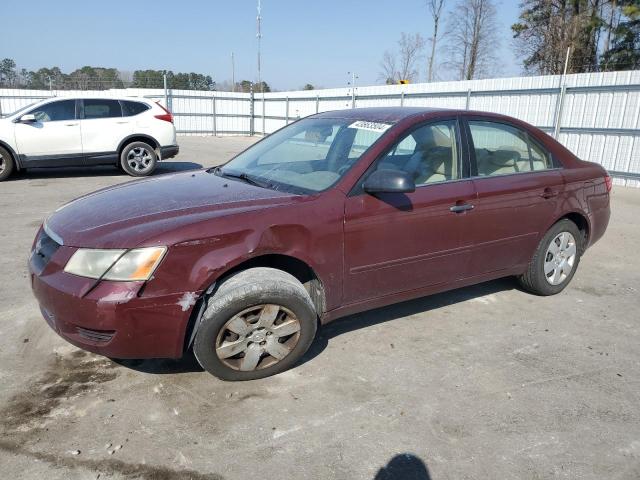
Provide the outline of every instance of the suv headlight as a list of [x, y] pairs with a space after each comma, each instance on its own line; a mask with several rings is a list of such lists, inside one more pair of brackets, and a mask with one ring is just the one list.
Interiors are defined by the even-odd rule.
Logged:
[[64, 271], [76, 275], [90, 278], [119, 281], [144, 281], [149, 279], [166, 253], [166, 247], [148, 247], [127, 250], [121, 249], [79, 249], [74, 253], [65, 266]]

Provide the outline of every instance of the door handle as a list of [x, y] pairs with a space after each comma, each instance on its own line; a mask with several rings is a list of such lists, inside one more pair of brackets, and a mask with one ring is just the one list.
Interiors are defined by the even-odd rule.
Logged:
[[69, 123], [65, 124], [65, 126], [76, 126], [79, 124], [77, 123]]
[[450, 207], [450, 211], [456, 213], [461, 213], [465, 211], [472, 210], [474, 207], [474, 205], [468, 203], [464, 203], [462, 204], [457, 204]]
[[127, 124], [131, 122], [127, 121], [118, 121], [115, 123], [120, 124]]
[[548, 187], [544, 189], [544, 191], [539, 196], [545, 199], [549, 199], [557, 196], [558, 194], [559, 193], [555, 191]]

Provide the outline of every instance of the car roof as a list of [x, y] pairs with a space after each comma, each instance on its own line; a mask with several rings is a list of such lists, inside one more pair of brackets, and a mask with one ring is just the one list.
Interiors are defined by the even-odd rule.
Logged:
[[451, 109], [432, 107], [370, 107], [368, 108], [359, 108], [329, 111], [316, 114], [311, 117], [317, 118], [333, 118], [388, 123], [396, 123], [407, 118], [414, 117], [424, 117], [430, 114], [434, 116], [448, 114], [470, 116], [478, 116], [500, 120], [504, 120], [508, 122], [520, 125], [525, 125], [522, 121], [508, 116], [491, 112], [476, 111], [461, 109]]

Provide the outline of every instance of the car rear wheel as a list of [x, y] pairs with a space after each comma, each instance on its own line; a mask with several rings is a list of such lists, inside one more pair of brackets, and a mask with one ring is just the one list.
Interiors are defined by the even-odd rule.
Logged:
[[12, 173], [14, 169], [14, 163], [13, 158], [9, 152], [4, 148], [0, 146], [0, 181], [2, 181], [9, 177]]
[[152, 146], [142, 142], [133, 142], [126, 146], [121, 153], [120, 164], [123, 170], [129, 175], [138, 177], [150, 175], [155, 170], [157, 162], [157, 156]]
[[573, 277], [578, 266], [583, 250], [583, 236], [575, 223], [567, 219], [563, 219], [555, 224], [543, 237], [534, 254], [526, 272], [519, 279], [520, 284], [530, 292], [540, 295], [553, 295], [558, 293], [566, 287]]
[[194, 353], [202, 367], [215, 376], [224, 380], [237, 381], [257, 379], [277, 374], [294, 366], [309, 348], [315, 336], [317, 325], [317, 315], [311, 298], [301, 283], [288, 273], [272, 268], [253, 268], [235, 274], [222, 283], [209, 301], [194, 341]]

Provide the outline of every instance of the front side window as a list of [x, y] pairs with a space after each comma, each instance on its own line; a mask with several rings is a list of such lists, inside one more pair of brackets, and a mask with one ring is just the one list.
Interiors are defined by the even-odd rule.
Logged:
[[552, 168], [550, 156], [547, 152], [531, 140], [525, 131], [506, 124], [487, 121], [468, 121], [469, 126], [474, 146], [478, 176], [484, 176], [501, 175], [542, 170]]
[[96, 119], [105, 118], [122, 117], [122, 112], [120, 104], [117, 100], [99, 99], [93, 100], [83, 100], [83, 119]]
[[310, 193], [322, 191], [334, 185], [389, 128], [390, 124], [335, 118], [310, 118], [298, 121], [276, 132], [239, 155], [221, 168], [213, 171], [219, 175], [233, 177], [269, 188], [300, 193]]
[[64, 100], [62, 101], [57, 101], [45, 104], [38, 107], [29, 112], [35, 116], [36, 120], [40, 122], [62, 121], [75, 120], [75, 100]]
[[418, 128], [403, 138], [377, 163], [376, 170], [391, 169], [404, 171], [412, 177], [417, 185], [421, 185], [458, 179], [460, 175], [457, 135], [457, 122], [453, 120], [433, 123]]

